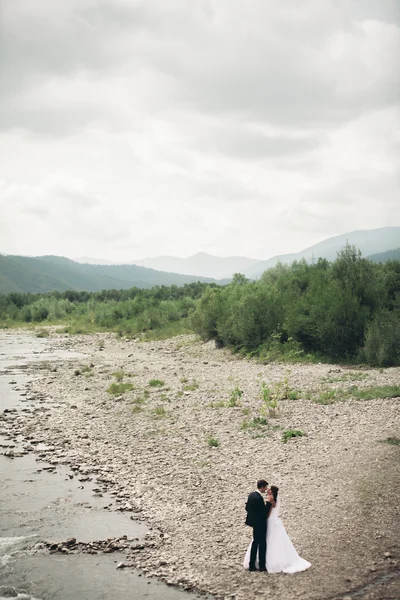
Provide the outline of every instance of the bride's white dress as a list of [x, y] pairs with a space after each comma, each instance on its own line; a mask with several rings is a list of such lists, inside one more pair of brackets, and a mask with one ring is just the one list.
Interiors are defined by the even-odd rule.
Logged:
[[[289, 573], [294, 573], [305, 570], [311, 566], [311, 564], [299, 556], [290, 539], [279, 516], [279, 506], [280, 502], [278, 497], [276, 507], [271, 509], [270, 515], [268, 519], [267, 536], [266, 568], [269, 573], [276, 573], [280, 572]], [[249, 569], [250, 554], [252, 542], [250, 542], [244, 560], [244, 568]], [[256, 565], [258, 569], [258, 556], [257, 554]]]

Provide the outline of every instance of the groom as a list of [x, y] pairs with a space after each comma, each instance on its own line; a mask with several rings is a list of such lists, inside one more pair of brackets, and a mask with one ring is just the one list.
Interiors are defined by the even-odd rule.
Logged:
[[257, 483], [257, 490], [249, 494], [246, 506], [247, 515], [245, 523], [253, 528], [253, 539], [250, 556], [249, 571], [256, 571], [255, 565], [258, 550], [259, 558], [259, 571], [266, 571], [266, 544], [267, 522], [267, 518], [273, 502], [264, 502], [263, 494], [268, 490], [268, 482], [261, 478]]

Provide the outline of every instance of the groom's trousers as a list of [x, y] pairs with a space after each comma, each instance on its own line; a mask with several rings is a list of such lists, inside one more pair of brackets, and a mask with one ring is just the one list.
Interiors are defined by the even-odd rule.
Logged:
[[251, 549], [250, 558], [249, 568], [254, 570], [258, 550], [259, 566], [259, 570], [265, 570], [266, 562], [266, 539], [267, 523], [253, 527], [253, 540]]

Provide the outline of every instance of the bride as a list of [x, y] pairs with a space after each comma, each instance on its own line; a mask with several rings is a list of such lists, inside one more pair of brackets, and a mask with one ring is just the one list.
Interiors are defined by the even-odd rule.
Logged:
[[[280, 503], [278, 493], [279, 489], [275, 486], [271, 486], [269, 494], [275, 501], [276, 505], [271, 510], [268, 517], [267, 538], [266, 568], [269, 573], [276, 573], [280, 572], [289, 573], [293, 573], [306, 570], [311, 564], [299, 556], [290, 539], [279, 516], [279, 505]], [[244, 568], [249, 569], [250, 554], [252, 541], [247, 550], [244, 560]], [[256, 561], [256, 568], [258, 568], [258, 555]]]

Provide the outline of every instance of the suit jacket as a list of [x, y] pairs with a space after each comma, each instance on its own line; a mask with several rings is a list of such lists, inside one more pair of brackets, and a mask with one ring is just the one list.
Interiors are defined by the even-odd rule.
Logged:
[[269, 502], [265, 503], [263, 498], [259, 492], [251, 492], [249, 496], [245, 506], [247, 513], [246, 522], [245, 520], [246, 525], [253, 527], [267, 527], [267, 519], [271, 506]]

